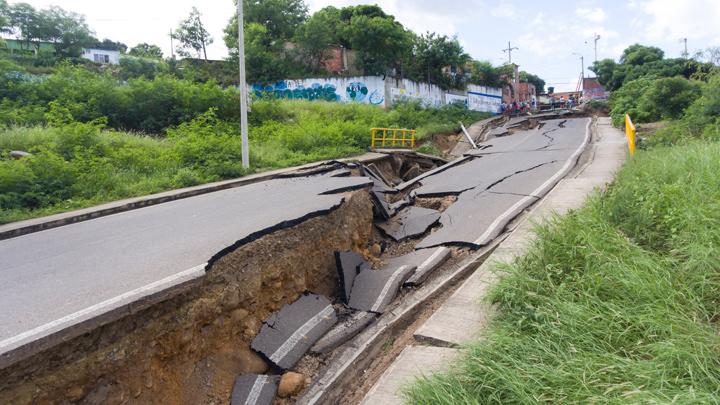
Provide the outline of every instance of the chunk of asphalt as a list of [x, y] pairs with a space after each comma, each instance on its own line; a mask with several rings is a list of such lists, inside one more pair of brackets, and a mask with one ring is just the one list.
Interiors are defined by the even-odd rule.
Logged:
[[252, 374], [240, 375], [236, 378], [231, 397], [231, 405], [269, 405], [273, 403], [276, 395], [281, 377], [279, 376], [272, 376]]
[[392, 301], [396, 295], [399, 288], [416, 267], [413, 266], [404, 265], [397, 267], [389, 268], [385, 270], [376, 270], [368, 269], [363, 271], [356, 277], [350, 298], [349, 307], [356, 310], [382, 313]]
[[309, 293], [291, 304], [285, 306], [263, 321], [263, 325], [260, 331], [251, 343], [251, 348], [260, 353], [278, 367], [284, 370], [293, 367], [309, 348], [337, 322], [337, 316], [329, 300], [317, 294]]
[[326, 353], [338, 347], [354, 337], [360, 332], [376, 318], [376, 314], [370, 312], [358, 311], [335, 326], [312, 346], [310, 352], [321, 354]]
[[390, 219], [394, 214], [395, 211], [390, 208], [390, 205], [387, 201], [386, 192], [376, 186], [373, 186], [370, 191], [371, 199], [376, 210], [377, 217], [386, 220]]
[[389, 261], [389, 265], [395, 267], [404, 265], [417, 266], [412, 275], [404, 282], [403, 286], [416, 286], [422, 283], [431, 273], [445, 262], [451, 255], [451, 249], [444, 247], [440, 247], [433, 249], [421, 249], [406, 255], [394, 258]]
[[387, 190], [385, 191], [395, 191], [390, 187], [388, 186], [392, 183], [382, 174], [382, 171], [373, 163], [367, 164], [367, 166], [364, 174], [374, 179], [380, 181], [384, 185]]
[[423, 234], [440, 219], [441, 214], [439, 211], [431, 209], [411, 206], [402, 211], [394, 217], [387, 221], [378, 223], [376, 226], [396, 241], [402, 241], [408, 238], [421, 235]]
[[509, 130], [506, 128], [502, 127], [498, 127], [490, 131], [486, 137], [487, 140], [494, 138], [504, 136], [509, 134]]
[[335, 261], [339, 277], [339, 294], [340, 298], [343, 302], [348, 303], [354, 280], [361, 270], [361, 268], [370, 268], [370, 262], [361, 254], [354, 251], [335, 251], [334, 253]]
[[406, 195], [401, 199], [396, 202], [389, 205], [389, 209], [393, 212], [397, 212], [403, 209], [408, 206], [412, 203], [412, 200], [409, 194], [407, 195]]

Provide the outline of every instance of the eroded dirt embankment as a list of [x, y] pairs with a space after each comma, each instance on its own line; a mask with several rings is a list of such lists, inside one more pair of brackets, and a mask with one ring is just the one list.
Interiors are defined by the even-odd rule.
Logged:
[[345, 194], [345, 202], [329, 215], [313, 218], [291, 228], [278, 231], [239, 247], [214, 262], [202, 282], [175, 297], [35, 355], [0, 371], [0, 404], [125, 403], [175, 403], [180, 404], [229, 403], [235, 377], [240, 374], [265, 372], [269, 366], [248, 347], [267, 316], [294, 301], [306, 290], [324, 295], [332, 300], [337, 296], [337, 280], [333, 252], [347, 250], [366, 251], [372, 228], [372, 204], [366, 189]]

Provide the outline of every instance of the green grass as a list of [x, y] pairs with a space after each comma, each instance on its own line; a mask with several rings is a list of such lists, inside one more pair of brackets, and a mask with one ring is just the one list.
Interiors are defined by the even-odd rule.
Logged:
[[720, 190], [720, 143], [693, 142], [680, 146], [641, 152], [627, 162], [605, 196], [594, 196], [586, 207], [537, 226], [530, 253], [507, 266], [495, 266], [501, 278], [487, 297], [502, 310], [480, 340], [466, 345], [462, 358], [448, 373], [424, 377], [405, 389], [407, 401], [419, 404], [497, 403], [508, 404], [546, 402], [587, 404], [594, 403], [720, 403], [720, 341], [718, 334], [720, 307]]

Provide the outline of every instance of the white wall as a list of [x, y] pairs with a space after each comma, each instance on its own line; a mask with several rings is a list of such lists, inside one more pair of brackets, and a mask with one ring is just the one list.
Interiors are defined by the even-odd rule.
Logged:
[[[120, 52], [118, 51], [107, 50], [97, 49], [83, 49], [83, 53], [81, 57], [92, 61], [96, 61], [95, 59], [95, 55], [104, 55], [108, 57], [108, 63], [118, 64], [120, 57]], [[100, 61], [104, 64], [105, 62]]]
[[502, 88], [494, 88], [469, 84], [467, 93], [468, 95], [468, 108], [476, 111], [491, 112], [495, 114], [501, 114], [502, 92]]
[[408, 80], [381, 76], [360, 76], [356, 77], [318, 78], [294, 80], [290, 79], [276, 82], [272, 85], [247, 84], [249, 91], [259, 95], [263, 93], [274, 93], [280, 97], [295, 99], [322, 100], [330, 101], [357, 102], [377, 105], [390, 106], [393, 100], [401, 97], [422, 101], [425, 105], [433, 107], [440, 107], [445, 104], [456, 100], [465, 103], [469, 109], [486, 112], [499, 113], [502, 94], [502, 89], [482, 86], [468, 85], [468, 91], [454, 91], [454, 93], [444, 93], [440, 87]]

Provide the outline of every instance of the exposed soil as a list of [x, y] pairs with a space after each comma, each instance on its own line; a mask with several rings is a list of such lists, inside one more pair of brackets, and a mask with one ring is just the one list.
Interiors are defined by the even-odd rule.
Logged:
[[260, 329], [263, 319], [299, 297], [306, 289], [333, 299], [337, 296], [337, 273], [335, 269], [333, 250], [366, 251], [372, 228], [372, 206], [367, 190], [346, 193], [345, 203], [332, 213], [262, 237], [227, 254], [214, 263], [201, 283], [182, 294], [40, 353], [0, 371], [0, 404], [131, 403], [215, 404], [228, 403], [235, 378], [239, 374], [266, 372], [270, 366], [249, 348], [250, 342]]

